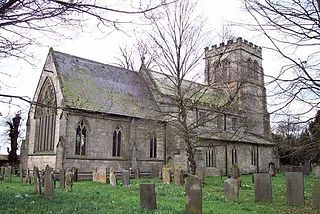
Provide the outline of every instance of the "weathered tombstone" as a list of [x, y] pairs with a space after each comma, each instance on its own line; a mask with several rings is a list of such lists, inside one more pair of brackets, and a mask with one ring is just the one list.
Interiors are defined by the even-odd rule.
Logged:
[[314, 173], [316, 177], [320, 177], [320, 166], [318, 165], [317, 164], [314, 168]]
[[72, 167], [73, 181], [73, 182], [77, 182], [78, 180], [78, 169], [74, 167]]
[[239, 166], [238, 168], [237, 164], [232, 164], [231, 171], [231, 177], [236, 179], [240, 178], [240, 175], [241, 177]]
[[204, 167], [197, 166], [199, 167], [196, 168], [196, 174], [201, 180], [203, 184], [204, 182], [204, 177], [205, 171]]
[[96, 168], [93, 172], [93, 181], [103, 183], [107, 183], [107, 169], [105, 168]]
[[39, 195], [41, 195], [41, 186], [40, 173], [38, 167], [34, 166], [33, 171], [34, 180], [35, 184], [35, 192]]
[[313, 184], [312, 195], [312, 204], [313, 208], [319, 209], [320, 207], [320, 180], [316, 180]]
[[27, 184], [31, 184], [31, 177], [29, 169], [28, 168], [26, 173], [28, 174], [26, 174], [25, 183]]
[[240, 184], [238, 179], [232, 178], [230, 178], [224, 181], [224, 191], [225, 199], [228, 201], [237, 201], [239, 198], [239, 190]]
[[54, 190], [53, 191], [53, 186], [52, 173], [53, 169], [47, 165], [45, 169], [44, 178], [44, 194], [47, 199], [52, 199]]
[[164, 165], [162, 169], [162, 175], [164, 184], [170, 184], [171, 180], [170, 173], [170, 169], [172, 168], [168, 167], [170, 166]]
[[61, 189], [65, 189], [65, 169], [61, 169], [60, 171], [59, 178], [60, 187]]
[[254, 179], [255, 197], [255, 201], [258, 202], [272, 202], [272, 190], [271, 181], [271, 177], [269, 173], [255, 173], [254, 175]]
[[152, 165], [151, 166], [151, 178], [157, 178], [159, 175], [159, 170], [158, 165], [154, 164]]
[[73, 185], [73, 174], [71, 170], [69, 169], [66, 170], [65, 181], [65, 186], [67, 191], [72, 191]]
[[117, 182], [115, 174], [115, 170], [112, 166], [110, 169], [109, 180], [111, 186], [116, 186], [117, 184]]
[[122, 173], [122, 182], [123, 186], [128, 187], [130, 184], [130, 171], [128, 170], [123, 170]]
[[273, 177], [277, 175], [276, 174], [275, 164], [272, 162], [269, 163], [268, 172], [270, 175], [271, 176]]
[[176, 167], [174, 170], [174, 183], [177, 185], [183, 185], [184, 183], [184, 176], [182, 167]]
[[301, 172], [287, 172], [285, 173], [286, 187], [286, 193], [287, 203], [290, 205], [296, 205], [303, 206], [304, 204], [304, 182], [303, 173]]
[[11, 166], [7, 166], [5, 169], [5, 175], [4, 176], [7, 180], [7, 181], [11, 182], [12, 171], [12, 167]]
[[157, 209], [156, 201], [156, 197], [155, 186], [154, 184], [140, 184], [140, 205], [142, 209], [147, 210], [153, 210]]
[[185, 189], [186, 195], [186, 213], [189, 214], [201, 214], [202, 212], [202, 181], [198, 176], [192, 175], [188, 175], [188, 176], [186, 179]]
[[0, 180], [3, 181], [4, 181], [5, 169], [6, 168], [2, 167], [0, 169]]

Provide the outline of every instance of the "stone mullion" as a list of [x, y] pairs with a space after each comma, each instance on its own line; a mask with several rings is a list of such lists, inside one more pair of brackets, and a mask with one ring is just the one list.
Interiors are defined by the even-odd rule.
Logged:
[[55, 121], [56, 123], [55, 119], [56, 119], [54, 112], [51, 117], [52, 117], [51, 124], [52, 122], [51, 128], [52, 126], [52, 130], [50, 144], [50, 150], [53, 151], [54, 151], [54, 147], [55, 131]]
[[43, 129], [43, 117], [41, 116], [39, 120], [40, 120], [39, 125], [39, 131], [38, 146], [38, 151], [41, 151], [42, 147], [41, 145], [42, 143]]
[[52, 119], [52, 115], [50, 114], [46, 117], [48, 117], [48, 122], [47, 120], [48, 125], [47, 130], [48, 130], [47, 137], [47, 144], [46, 142], [47, 146], [47, 151], [51, 151], [51, 142], [52, 126], [52, 122], [51, 124]]
[[44, 130], [45, 130], [44, 134], [45, 132], [43, 145], [44, 149], [42, 150], [47, 151], [48, 150], [47, 146], [48, 142], [47, 143], [48, 131], [48, 115], [46, 115], [45, 118], [45, 127]]

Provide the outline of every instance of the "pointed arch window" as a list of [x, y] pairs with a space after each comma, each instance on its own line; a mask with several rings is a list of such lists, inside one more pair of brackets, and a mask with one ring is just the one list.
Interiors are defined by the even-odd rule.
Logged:
[[256, 153], [256, 149], [257, 148], [253, 147], [251, 149], [251, 165], [256, 165], [256, 161], [257, 157]]
[[216, 152], [214, 146], [213, 148], [211, 144], [206, 152], [206, 167], [216, 167]]
[[55, 131], [56, 113], [56, 95], [54, 87], [50, 79], [48, 77], [44, 82], [40, 91], [37, 101], [37, 105], [35, 111], [36, 128], [35, 132], [34, 153], [41, 152], [53, 152], [54, 150]]
[[232, 151], [232, 164], [237, 164], [238, 162], [237, 150], [235, 146], [233, 146], [231, 153]]
[[155, 133], [153, 133], [151, 138], [150, 139], [149, 143], [150, 149], [150, 158], [156, 158], [157, 156], [157, 139]]
[[115, 157], [120, 157], [121, 146], [122, 134], [121, 130], [119, 126], [116, 126], [116, 127], [113, 133], [113, 143], [112, 156]]
[[86, 154], [86, 150], [88, 135], [88, 129], [85, 121], [83, 119], [79, 124], [76, 130], [76, 143], [75, 154], [78, 155], [84, 155]]

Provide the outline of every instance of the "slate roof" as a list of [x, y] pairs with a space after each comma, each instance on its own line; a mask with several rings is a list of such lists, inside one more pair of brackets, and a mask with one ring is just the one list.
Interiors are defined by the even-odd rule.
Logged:
[[159, 110], [159, 108], [142, 76], [137, 72], [114, 66], [93, 61], [52, 50], [51, 52], [56, 69], [64, 99], [64, 105], [67, 107], [105, 113], [152, 119], [156, 117]]

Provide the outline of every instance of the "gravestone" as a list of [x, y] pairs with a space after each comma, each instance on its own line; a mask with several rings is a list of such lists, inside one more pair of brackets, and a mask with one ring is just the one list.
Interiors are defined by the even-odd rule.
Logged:
[[123, 186], [128, 187], [130, 184], [130, 171], [128, 170], [123, 170], [122, 173], [122, 182]]
[[27, 184], [31, 184], [32, 183], [31, 179], [32, 181], [31, 177], [29, 168], [28, 170], [27, 168], [27, 175], [26, 173], [25, 183]]
[[174, 170], [174, 183], [177, 185], [183, 185], [184, 183], [184, 175], [182, 167], [176, 167]]
[[204, 183], [204, 179], [205, 171], [204, 167], [202, 167], [198, 166], [196, 169], [196, 175], [201, 179], [202, 183]]
[[5, 171], [5, 167], [1, 167], [0, 170], [0, 180], [3, 181], [4, 179]]
[[140, 203], [141, 209], [146, 210], [155, 210], [157, 209], [156, 200], [155, 184], [140, 184]]
[[271, 177], [269, 173], [255, 173], [254, 176], [254, 181], [255, 197], [255, 201], [258, 202], [272, 202], [272, 190], [271, 181]]
[[10, 182], [11, 182], [12, 172], [12, 167], [11, 166], [7, 166], [6, 168], [5, 166], [5, 171], [4, 180], [6, 180]]
[[228, 201], [237, 201], [239, 198], [239, 191], [240, 183], [238, 179], [230, 178], [224, 181], [224, 192], [225, 200]]
[[186, 195], [186, 213], [189, 214], [201, 214], [202, 212], [202, 181], [198, 176], [192, 175], [188, 175], [188, 176], [186, 179], [185, 189]]
[[312, 193], [312, 204], [313, 208], [319, 209], [320, 207], [320, 180], [316, 180], [313, 184]]
[[314, 168], [314, 173], [316, 177], [320, 177], [320, 166], [318, 165], [317, 164]]
[[45, 169], [44, 178], [44, 194], [47, 199], [52, 199], [54, 190], [53, 189], [53, 184], [52, 175], [53, 169], [47, 165]]
[[170, 167], [166, 165], [164, 165], [162, 169], [162, 175], [164, 184], [170, 184], [171, 181], [170, 172], [171, 167]]
[[232, 164], [231, 171], [231, 177], [235, 179], [241, 178], [239, 177], [241, 176], [239, 166], [238, 168], [237, 164]]
[[73, 178], [73, 182], [77, 182], [78, 180], [78, 169], [74, 167], [72, 167], [72, 171], [71, 169], [73, 176], [72, 180]]
[[271, 174], [269, 175], [273, 177], [276, 176], [276, 172], [275, 165], [273, 162], [270, 162], [268, 168], [268, 173]]
[[303, 173], [301, 172], [287, 172], [285, 173], [286, 187], [286, 193], [287, 203], [290, 205], [296, 205], [303, 206], [304, 204], [304, 182]]
[[154, 164], [152, 165], [151, 166], [151, 178], [158, 178], [159, 174], [159, 170], [158, 165]]
[[40, 173], [38, 167], [34, 166], [33, 171], [34, 180], [35, 186], [35, 192], [39, 195], [41, 195], [41, 184]]
[[115, 170], [112, 166], [110, 169], [109, 180], [111, 186], [116, 186], [117, 184], [117, 182], [115, 174]]
[[107, 183], [107, 169], [105, 168], [96, 168], [93, 172], [93, 181], [103, 183]]
[[63, 169], [60, 170], [59, 181], [60, 181], [59, 184], [60, 182], [60, 187], [61, 189], [65, 189], [65, 170]]
[[72, 170], [68, 169], [66, 170], [65, 179], [65, 186], [67, 191], [72, 191], [73, 187], [73, 176], [74, 176], [72, 172]]

